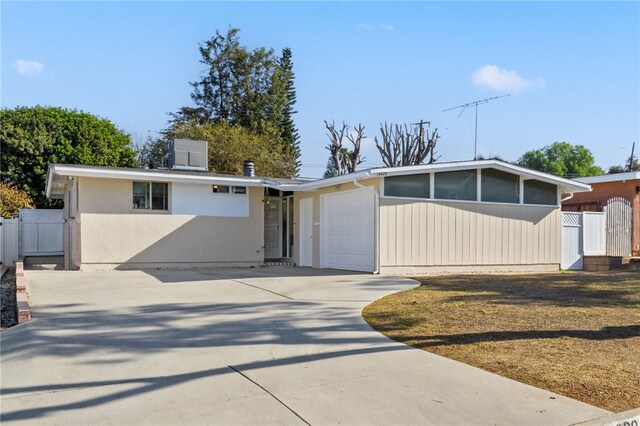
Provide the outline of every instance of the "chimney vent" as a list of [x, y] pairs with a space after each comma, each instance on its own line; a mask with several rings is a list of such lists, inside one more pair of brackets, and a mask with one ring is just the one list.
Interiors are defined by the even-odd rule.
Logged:
[[244, 161], [243, 164], [243, 175], [251, 177], [255, 176], [255, 169], [254, 162], [252, 161]]

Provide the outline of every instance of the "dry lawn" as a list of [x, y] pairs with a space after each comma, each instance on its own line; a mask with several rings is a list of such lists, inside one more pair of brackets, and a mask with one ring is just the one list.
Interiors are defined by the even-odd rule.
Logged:
[[424, 284], [416, 289], [388, 296], [371, 304], [362, 313], [370, 325], [392, 339], [526, 383], [617, 412], [640, 407], [640, 272], [621, 271], [605, 273], [559, 273], [555, 274], [449, 276], [417, 278]]

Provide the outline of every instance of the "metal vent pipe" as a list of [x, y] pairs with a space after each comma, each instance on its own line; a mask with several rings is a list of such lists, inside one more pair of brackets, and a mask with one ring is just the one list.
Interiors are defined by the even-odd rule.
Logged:
[[255, 176], [255, 169], [254, 162], [252, 161], [244, 161], [243, 164], [243, 175], [252, 177]]

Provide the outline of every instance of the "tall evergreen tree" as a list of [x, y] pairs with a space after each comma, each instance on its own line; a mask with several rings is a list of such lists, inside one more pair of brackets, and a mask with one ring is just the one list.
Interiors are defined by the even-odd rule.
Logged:
[[325, 171], [323, 175], [323, 179], [325, 179], [338, 176], [338, 171], [335, 166], [334, 160], [330, 155], [327, 161], [327, 162]]
[[291, 49], [287, 47], [283, 49], [282, 56], [279, 62], [279, 67], [284, 82], [285, 96], [285, 101], [284, 108], [280, 123], [280, 128], [283, 141], [285, 145], [285, 151], [295, 163], [296, 176], [299, 173], [300, 161], [299, 135], [292, 117], [298, 112], [295, 110], [296, 94], [294, 82], [295, 77], [293, 69], [292, 54]]
[[[297, 133], [292, 118], [294, 113], [295, 95], [293, 68], [290, 49], [284, 49], [282, 57], [277, 57], [272, 49], [260, 48], [249, 50], [240, 44], [237, 28], [230, 28], [225, 35], [217, 31], [215, 36], [200, 45], [201, 63], [207, 67], [201, 78], [191, 84], [193, 89], [191, 97], [196, 106], [185, 106], [172, 116], [171, 127], [175, 128], [181, 125], [190, 124], [204, 125], [208, 123], [238, 126], [259, 135], [268, 136], [263, 139], [271, 150], [281, 156], [281, 162], [290, 164], [285, 169], [294, 171], [293, 175], [297, 175], [300, 165], [299, 161], [300, 153]], [[171, 128], [164, 132], [170, 135]]]

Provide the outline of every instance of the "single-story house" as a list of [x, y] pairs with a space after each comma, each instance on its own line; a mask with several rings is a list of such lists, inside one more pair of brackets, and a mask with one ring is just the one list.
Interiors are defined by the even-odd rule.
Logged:
[[53, 164], [48, 169], [47, 196], [64, 200], [65, 230], [65, 256], [68, 267], [86, 270], [167, 267], [259, 266], [271, 259], [285, 260], [300, 266], [398, 274], [433, 272], [546, 271], [559, 269], [561, 253], [561, 194], [590, 191], [589, 185], [557, 177], [496, 160], [480, 160], [363, 170], [351, 174], [320, 180], [279, 180], [255, 176], [234, 176], [184, 170], [148, 170]]
[[631, 222], [631, 252], [632, 256], [640, 256], [640, 172], [628, 172], [598, 176], [580, 178], [574, 179], [582, 183], [589, 184], [592, 188], [592, 192], [582, 193], [576, 193], [570, 198], [566, 200], [562, 203], [562, 210], [567, 211], [603, 211], [608, 201], [614, 197], [620, 197], [629, 201], [632, 209]]

